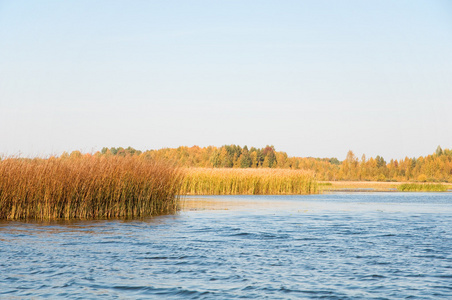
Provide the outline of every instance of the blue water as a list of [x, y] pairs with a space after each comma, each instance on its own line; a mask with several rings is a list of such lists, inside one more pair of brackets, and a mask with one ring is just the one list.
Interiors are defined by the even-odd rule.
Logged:
[[302, 196], [229, 196], [185, 198], [184, 209], [178, 215], [157, 217], [144, 220], [124, 221], [119, 220], [56, 222], [0, 222], [0, 299], [62, 299], [229, 299], [244, 298], [267, 299], [452, 299], [452, 193], [355, 193]]

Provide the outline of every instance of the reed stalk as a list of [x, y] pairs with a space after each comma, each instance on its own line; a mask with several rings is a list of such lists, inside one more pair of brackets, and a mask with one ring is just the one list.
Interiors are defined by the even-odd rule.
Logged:
[[85, 155], [78, 157], [69, 157], [42, 159], [38, 158], [30, 159], [8, 157], [0, 160], [0, 219], [41, 219], [45, 220], [56, 219], [70, 219], [129, 218], [143, 217], [173, 212], [176, 211], [183, 175], [180, 169], [162, 162], [155, 161], [136, 156], [119, 157], [115, 156], [97, 156]]
[[201, 168], [186, 169], [181, 191], [182, 194], [195, 195], [238, 195], [236, 194], [257, 195], [269, 194], [276, 195], [305, 194], [318, 193], [318, 185], [312, 172], [299, 170], [277, 169], [233, 169]]

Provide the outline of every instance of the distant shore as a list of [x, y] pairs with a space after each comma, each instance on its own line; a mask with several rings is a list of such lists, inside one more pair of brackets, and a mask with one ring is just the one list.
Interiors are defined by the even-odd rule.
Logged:
[[[318, 181], [319, 189], [324, 192], [393, 192], [398, 191], [398, 187], [404, 184], [412, 185], [412, 182], [391, 182], [369, 181]], [[452, 191], [452, 183], [440, 183], [442, 185], [447, 187], [448, 191]], [[429, 182], [424, 183], [414, 183], [420, 185], [438, 185], [439, 183]]]

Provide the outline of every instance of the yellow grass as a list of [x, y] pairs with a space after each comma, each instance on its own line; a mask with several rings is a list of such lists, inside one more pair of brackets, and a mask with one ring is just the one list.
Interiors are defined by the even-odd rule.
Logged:
[[84, 155], [86, 156], [43, 159], [4, 158], [0, 163], [0, 219], [64, 219], [77, 218], [81, 219], [123, 217], [142, 217], [175, 211], [182, 178], [180, 170], [164, 163], [147, 160], [139, 157], [98, 156]]
[[398, 186], [398, 190], [401, 191], [412, 192], [410, 191], [417, 192], [444, 192], [448, 191], [448, 186], [444, 184], [432, 183], [405, 183], [407, 184], [402, 184]]
[[[400, 186], [413, 184], [409, 182], [390, 182], [368, 181], [320, 181], [319, 186], [320, 190], [325, 191], [342, 191], [353, 190], [372, 189], [372, 191], [380, 192], [391, 191], [401, 191], [404, 189]], [[452, 184], [442, 183], [446, 189], [452, 189]]]
[[396, 189], [400, 182], [390, 182], [368, 181], [323, 181], [318, 183], [323, 191], [327, 191], [332, 190], [353, 190], [368, 189], [372, 189], [375, 191], [388, 191]]
[[314, 177], [313, 173], [300, 170], [276, 169], [235, 169], [199, 168], [194, 168], [190, 169], [186, 169], [181, 194], [198, 195], [230, 195], [245, 194], [249, 195], [266, 194], [308, 194], [318, 192], [318, 187]]

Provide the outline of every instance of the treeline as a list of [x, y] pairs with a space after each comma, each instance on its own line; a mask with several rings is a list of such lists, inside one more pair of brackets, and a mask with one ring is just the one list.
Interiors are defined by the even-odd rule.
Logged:
[[216, 168], [269, 168], [292, 169], [306, 169], [313, 170], [320, 173], [328, 171], [331, 165], [337, 166], [342, 163], [336, 158], [309, 158], [289, 157], [286, 152], [276, 151], [274, 146], [267, 146], [263, 148], [248, 147], [246, 146], [242, 147], [237, 145], [225, 145], [219, 148], [214, 146], [204, 147], [195, 146], [191, 147], [182, 146], [177, 148], [165, 148], [157, 150], [139, 151], [130, 147], [126, 148], [103, 148], [100, 154], [107, 155], [118, 155], [122, 156], [131, 155], [141, 155], [155, 159], [162, 159], [171, 161], [180, 166], [185, 167]]
[[171, 161], [182, 167], [221, 168], [263, 168], [298, 169], [314, 171], [318, 180], [350, 180], [383, 181], [452, 182], [452, 150], [439, 148], [432, 154], [424, 157], [412, 158], [405, 157], [404, 159], [386, 161], [383, 157], [379, 156], [368, 158], [364, 155], [359, 159], [352, 151], [348, 152], [345, 161], [340, 161], [336, 158], [289, 157], [285, 152], [275, 150], [275, 146], [268, 146], [261, 148], [233, 145], [226, 145], [218, 148], [213, 146], [205, 147], [194, 146], [190, 147], [167, 148], [156, 150], [141, 151], [130, 148], [103, 148], [99, 154], [106, 155], [118, 155], [122, 156], [133, 155], [139, 155], [154, 159], [162, 159]]
[[349, 151], [346, 158], [342, 163], [338, 171], [338, 178], [342, 180], [367, 180], [390, 181], [446, 182], [452, 182], [452, 150], [448, 149], [443, 150], [439, 145], [434, 153], [425, 157], [411, 158], [406, 157], [400, 160], [391, 160], [387, 163], [383, 157], [378, 156], [374, 158], [367, 159], [364, 154], [359, 160], [352, 151]]

